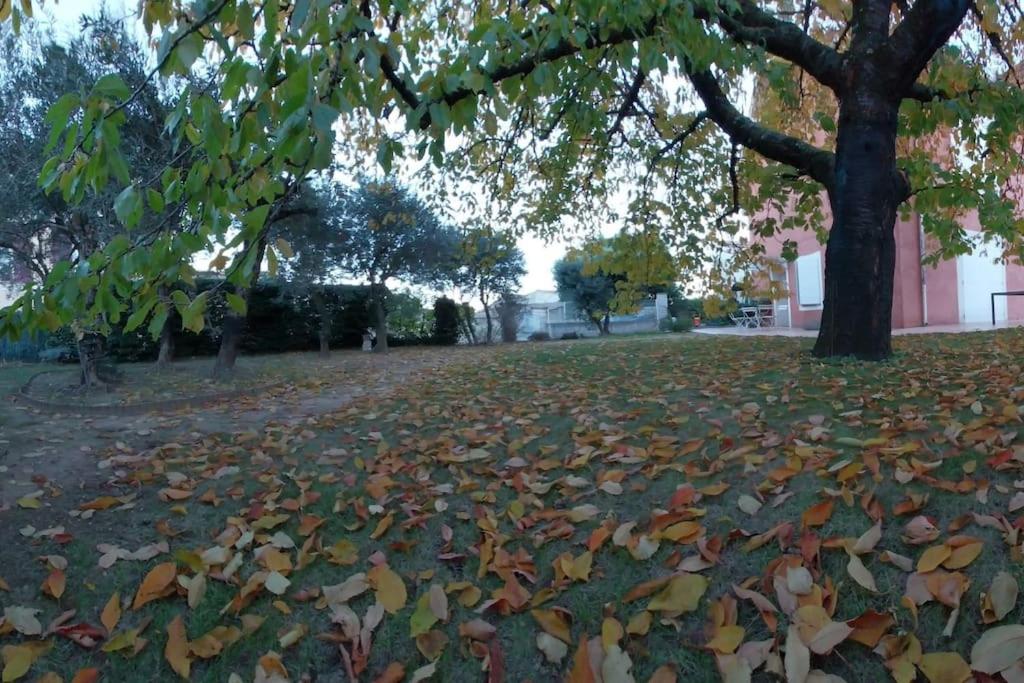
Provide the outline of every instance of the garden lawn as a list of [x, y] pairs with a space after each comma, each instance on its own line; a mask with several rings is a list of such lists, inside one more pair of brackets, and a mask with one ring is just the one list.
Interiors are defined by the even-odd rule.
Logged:
[[802, 682], [819, 670], [848, 680], [963, 681], [974, 668], [1020, 681], [1024, 631], [1024, 611], [1015, 589], [1024, 576], [1018, 532], [1024, 503], [1022, 420], [1024, 332], [897, 338], [895, 358], [887, 363], [823, 362], [808, 356], [808, 340], [679, 336], [519, 345], [470, 354], [380, 398], [363, 398], [334, 414], [136, 452], [115, 446], [94, 458], [113, 479], [103, 492], [47, 486], [0, 514], [0, 522], [22, 532], [0, 551], [0, 637], [7, 680], [259, 680], [350, 680], [523, 681], [770, 680], [772, 671]]

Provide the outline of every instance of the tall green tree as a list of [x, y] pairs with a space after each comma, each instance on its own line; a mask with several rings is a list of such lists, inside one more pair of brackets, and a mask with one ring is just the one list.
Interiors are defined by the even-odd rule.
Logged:
[[433, 284], [446, 279], [455, 248], [455, 236], [452, 230], [443, 225], [429, 207], [406, 187], [389, 180], [379, 182], [364, 180], [356, 188], [343, 191], [333, 218], [339, 241], [341, 269], [354, 276], [365, 279], [369, 283], [376, 329], [376, 351], [387, 352], [389, 283], [397, 279], [410, 284]]
[[518, 291], [520, 281], [526, 273], [524, 256], [510, 234], [496, 232], [486, 227], [467, 230], [458, 243], [455, 258], [455, 273], [453, 277], [456, 286], [479, 297], [486, 319], [485, 343], [490, 344], [493, 340], [493, 329], [492, 310], [495, 300], [504, 294]]
[[[163, 78], [187, 74], [202, 62], [216, 86], [191, 85], [166, 124], [176, 142], [199, 153], [186, 172], [150, 181], [117, 170], [121, 115], [137, 95], [119, 79], [101, 79], [87, 95], [63, 99], [51, 109], [58, 145], [41, 173], [43, 186], [73, 202], [116, 178], [126, 229], [135, 230], [142, 195], [185, 196], [199, 226], [190, 241], [171, 242], [168, 252], [181, 261], [219, 241], [259, 245], [270, 206], [290, 180], [332, 164], [335, 122], [344, 117], [352, 155], [374, 151], [385, 170], [407, 152], [493, 178], [496, 195], [510, 207], [526, 206], [524, 221], [536, 230], [557, 230], [567, 218], [613, 210], [604, 199], [618, 189], [630, 194], [628, 221], [661, 226], [687, 266], [697, 270], [740, 241], [742, 202], [766, 198], [754, 190], [784, 189], [809, 224], [824, 211], [816, 197], [824, 191], [832, 218], [826, 261], [826, 296], [817, 354], [880, 358], [889, 355], [895, 216], [913, 196], [919, 209], [981, 210], [986, 233], [1006, 239], [1012, 255], [1021, 255], [1024, 231], [1006, 187], [1020, 159], [1019, 136], [1024, 103], [1019, 71], [1024, 21], [1016, 4], [987, 0], [832, 0], [825, 2], [693, 0], [485, 3], [475, 6], [429, 0], [340, 2], [201, 0], [186, 7], [164, 0], [141, 0], [142, 23], [158, 37], [156, 63]], [[31, 329], [48, 317], [66, 318], [84, 305], [45, 295], [63, 284], [31, 290], [0, 317], [3, 332]], [[148, 284], [163, 277], [146, 244], [96, 256], [96, 271], [129, 270]], [[92, 287], [104, 311], [125, 305], [154, 309], [155, 287], [122, 292], [101, 275]], [[749, 75], [794, 111], [785, 116], [757, 106], [750, 115], [737, 105]], [[923, 136], [954, 140], [957, 153], [939, 164], [930, 159], [926, 145], [896, 145]], [[948, 254], [963, 248], [962, 237], [941, 220], [928, 228]], [[21, 10], [3, 2], [1, 20], [21, 20]], [[203, 303], [180, 302], [187, 325]], [[407, 134], [396, 135], [395, 114], [403, 116]], [[816, 129], [792, 125], [798, 119], [816, 122]], [[84, 275], [68, 271], [77, 286]], [[821, 101], [803, 97], [820, 90]]]

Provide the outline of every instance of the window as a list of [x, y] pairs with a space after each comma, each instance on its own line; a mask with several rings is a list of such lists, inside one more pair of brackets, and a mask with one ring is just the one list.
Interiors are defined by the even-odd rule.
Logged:
[[821, 263], [821, 251], [798, 257], [796, 261], [798, 297], [798, 306], [808, 308], [821, 307], [823, 302], [823, 287]]

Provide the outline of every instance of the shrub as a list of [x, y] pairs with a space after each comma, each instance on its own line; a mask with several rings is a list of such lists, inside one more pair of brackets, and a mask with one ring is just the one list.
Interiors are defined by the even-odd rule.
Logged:
[[460, 325], [458, 304], [450, 298], [440, 297], [435, 301], [433, 311], [433, 321], [432, 338], [435, 343], [441, 345], [453, 345], [458, 342]]
[[679, 333], [691, 331], [693, 327], [693, 322], [691, 318], [681, 317], [679, 318], [667, 318], [662, 320], [659, 324], [659, 329], [663, 332]]
[[579, 333], [575, 332], [566, 332], [561, 335], [561, 340], [575, 340], [580, 339]]
[[531, 333], [528, 338], [529, 341], [549, 341], [551, 338], [549, 333], [541, 331], [536, 331], [538, 332]]

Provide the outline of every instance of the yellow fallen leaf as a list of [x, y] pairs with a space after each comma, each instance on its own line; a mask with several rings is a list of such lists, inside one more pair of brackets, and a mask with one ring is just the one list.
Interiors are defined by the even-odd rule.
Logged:
[[924, 573], [932, 571], [936, 569], [952, 555], [952, 549], [948, 546], [944, 544], [930, 547], [923, 552], [917, 563], [917, 572]]
[[984, 545], [982, 541], [978, 541], [959, 546], [952, 550], [951, 554], [942, 564], [946, 569], [953, 570], [960, 569], [972, 563], [981, 553]]
[[693, 612], [697, 607], [708, 586], [708, 581], [705, 577], [695, 574], [684, 573], [672, 577], [664, 588], [656, 595], [652, 599], [647, 608], [652, 611], [659, 611], [671, 613]]
[[715, 635], [707, 644], [707, 648], [722, 654], [730, 654], [734, 652], [742, 642], [745, 632], [743, 627], [736, 625], [719, 626]]
[[26, 496], [17, 500], [18, 506], [25, 509], [37, 509], [41, 507], [41, 502], [38, 497], [32, 496]]
[[3, 663], [2, 678], [3, 683], [9, 683], [20, 678], [26, 674], [37, 659], [50, 650], [53, 644], [49, 641], [34, 641], [15, 645], [5, 645], [0, 651]]
[[626, 632], [631, 635], [645, 635], [649, 632], [653, 618], [651, 613], [645, 610], [631, 617], [626, 626]]
[[930, 683], [963, 683], [971, 678], [971, 670], [960, 654], [951, 652], [923, 654], [918, 666]]
[[388, 613], [395, 614], [406, 605], [407, 597], [406, 587], [400, 576], [386, 565], [377, 565], [367, 572], [367, 580], [375, 591], [378, 599]]

